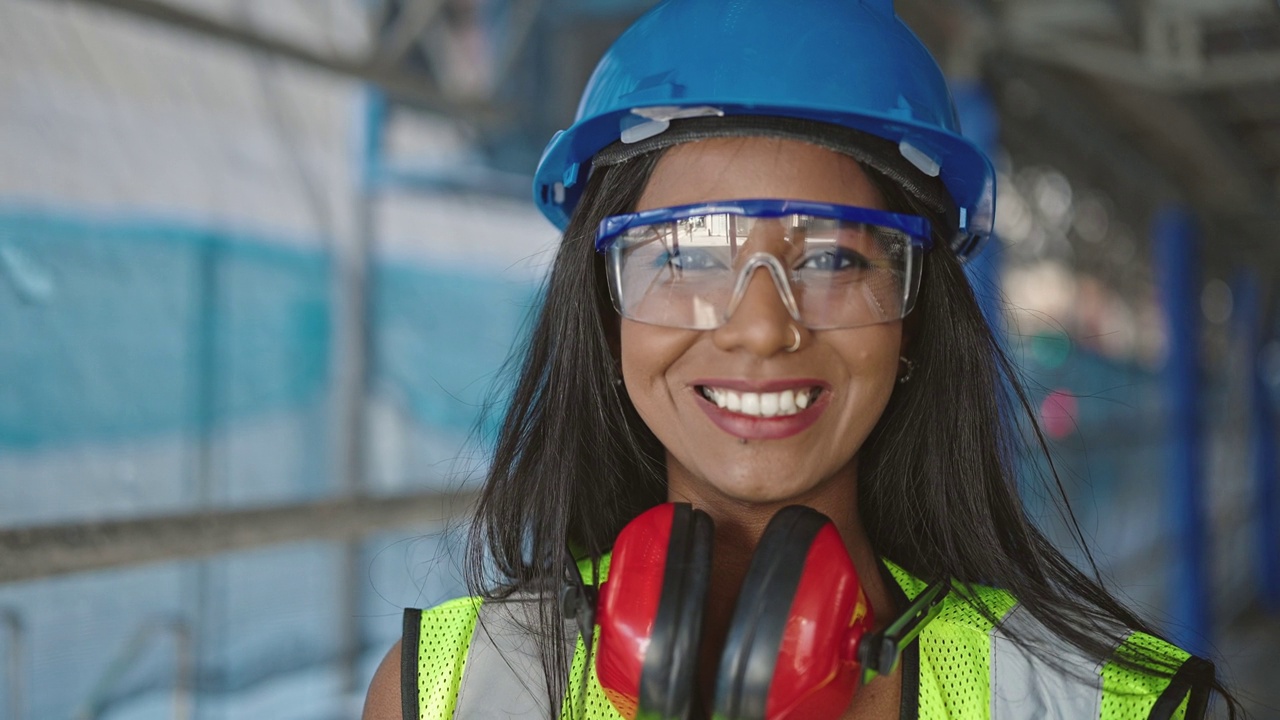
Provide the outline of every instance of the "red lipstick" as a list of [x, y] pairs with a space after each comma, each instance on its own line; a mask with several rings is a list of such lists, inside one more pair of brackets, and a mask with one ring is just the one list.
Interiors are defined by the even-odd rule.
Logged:
[[[698, 380], [689, 387], [698, 406], [718, 428], [735, 437], [750, 440], [780, 439], [796, 435], [814, 424], [825, 410], [830, 400], [830, 385], [818, 379], [801, 378], [771, 380], [713, 379]], [[702, 386], [745, 393], [774, 393], [789, 390], [804, 392], [821, 389], [816, 398], [808, 407], [791, 414], [768, 417], [745, 414], [721, 407], [704, 396], [701, 390]]]

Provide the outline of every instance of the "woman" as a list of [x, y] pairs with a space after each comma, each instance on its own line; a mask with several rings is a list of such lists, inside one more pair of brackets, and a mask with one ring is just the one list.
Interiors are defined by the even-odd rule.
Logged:
[[[388, 654], [371, 687], [364, 717], [707, 717], [1200, 717], [1209, 690], [1223, 692], [1210, 665], [1168, 644], [1053, 548], [1028, 520], [1015, 491], [1014, 460], [1025, 443], [1046, 451], [1010, 366], [982, 317], [959, 263], [992, 228], [993, 174], [989, 160], [960, 136], [943, 77], [917, 39], [894, 17], [891, 0], [670, 0], [644, 16], [607, 52], [586, 90], [575, 126], [551, 140], [535, 178], [535, 201], [564, 232], [472, 527], [470, 597], [406, 616], [406, 638]], [[731, 658], [732, 649], [772, 622], [783, 635], [817, 622], [784, 604], [744, 620], [747, 595], [775, 595], [778, 582], [757, 577], [762, 555], [801, 584], [839, 577], [838, 624], [815, 635], [851, 639], [831, 670], [813, 683], [780, 689], [783, 658], [802, 667], [815, 659], [787, 645], [765, 652], [767, 664]], [[814, 572], [807, 544], [777, 552], [774, 526], [783, 518], [829, 518], [843, 559]], [[621, 589], [655, 546], [661, 573], [659, 609], [630, 625], [616, 620], [632, 597]], [[696, 587], [680, 621], [669, 623], [670, 568], [693, 568], [681, 580]], [[686, 522], [690, 555], [674, 557]], [[634, 645], [612, 653], [630, 630], [642, 633]], [[885, 642], [901, 656], [874, 657]]]

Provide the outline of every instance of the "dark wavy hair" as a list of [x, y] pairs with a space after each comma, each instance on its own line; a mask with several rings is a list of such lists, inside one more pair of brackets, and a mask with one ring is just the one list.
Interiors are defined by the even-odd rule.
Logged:
[[[945, 240], [956, 230], [882, 174], [866, 169], [892, 211], [925, 215], [935, 227], [934, 249], [926, 256], [908, 352], [916, 366], [911, 382], [898, 386], [874, 430], [858, 452], [858, 505], [869, 540], [876, 551], [920, 578], [943, 577], [1005, 589], [1052, 632], [1087, 654], [1167, 678], [1177, 669], [1174, 660], [1136, 648], [1116, 657], [1115, 625], [1160, 636], [1103, 588], [1050, 460], [1043, 481], [1062, 508], [1093, 571], [1087, 575], [1065, 558], [1032, 523], [1023, 508], [1016, 483], [1018, 458], [1030, 452], [1050, 455], [1016, 371], [985, 320], [961, 265]], [[620, 372], [615, 354], [619, 324], [606, 285], [603, 261], [594, 250], [594, 231], [604, 217], [633, 210], [662, 152], [656, 151], [593, 172], [559, 246], [527, 339], [508, 360], [513, 383], [498, 391], [510, 397], [470, 531], [466, 578], [473, 595], [500, 599], [520, 590], [543, 593], [537, 625], [553, 718], [563, 697], [570, 659], [563, 642], [565, 621], [555, 597], [572, 567], [565, 545], [597, 564], [624, 525], [646, 509], [666, 500], [665, 450], [639, 416], [617, 380]], [[1223, 696], [1233, 718], [1240, 706], [1208, 669], [1195, 683], [1200, 697], [1211, 688]], [[959, 593], [992, 622], [997, 617], [975, 594]]]

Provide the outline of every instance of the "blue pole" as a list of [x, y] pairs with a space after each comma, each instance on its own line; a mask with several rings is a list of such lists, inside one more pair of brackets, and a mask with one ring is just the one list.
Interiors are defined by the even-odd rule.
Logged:
[[1163, 373], [1166, 402], [1167, 434], [1168, 510], [1173, 554], [1170, 581], [1173, 640], [1189, 651], [1203, 656], [1210, 645], [1210, 631], [1204, 490], [1204, 448], [1201, 424], [1202, 409], [1199, 352], [1199, 288], [1197, 240], [1193, 217], [1186, 208], [1174, 205], [1161, 209], [1156, 215], [1153, 232], [1156, 267], [1167, 334], [1167, 357]]
[[359, 133], [356, 144], [359, 189], [367, 194], [372, 192], [380, 180], [384, 166], [385, 134], [389, 111], [389, 103], [385, 94], [375, 86], [367, 84], [363, 87], [360, 103], [361, 118], [357, 126]]
[[1237, 278], [1235, 296], [1238, 309], [1238, 326], [1244, 340], [1247, 392], [1250, 420], [1250, 442], [1252, 451], [1256, 510], [1257, 554], [1256, 559], [1257, 587], [1260, 604], [1269, 611], [1280, 610], [1280, 511], [1277, 507], [1277, 483], [1280, 479], [1277, 469], [1276, 430], [1272, 398], [1264, 376], [1265, 371], [1262, 361], [1263, 348], [1266, 340], [1262, 308], [1262, 294], [1257, 272], [1247, 271]]

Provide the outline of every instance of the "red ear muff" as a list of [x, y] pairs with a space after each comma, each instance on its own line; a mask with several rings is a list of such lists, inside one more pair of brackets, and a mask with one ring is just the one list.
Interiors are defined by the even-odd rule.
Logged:
[[872, 612], [853, 565], [837, 532], [827, 517], [809, 508], [791, 505], [775, 515], [762, 536], [743, 583], [718, 670], [715, 705], [716, 720], [770, 720], [839, 717], [849, 705], [859, 684], [856, 643], [873, 626]]
[[638, 716], [659, 720], [688, 718], [692, 707], [698, 650], [710, 572], [713, 531], [711, 517], [687, 504], [662, 504], [645, 512], [628, 524], [615, 540], [608, 580], [601, 588], [597, 616], [600, 634], [595, 666], [602, 689], [619, 713], [630, 720]]

